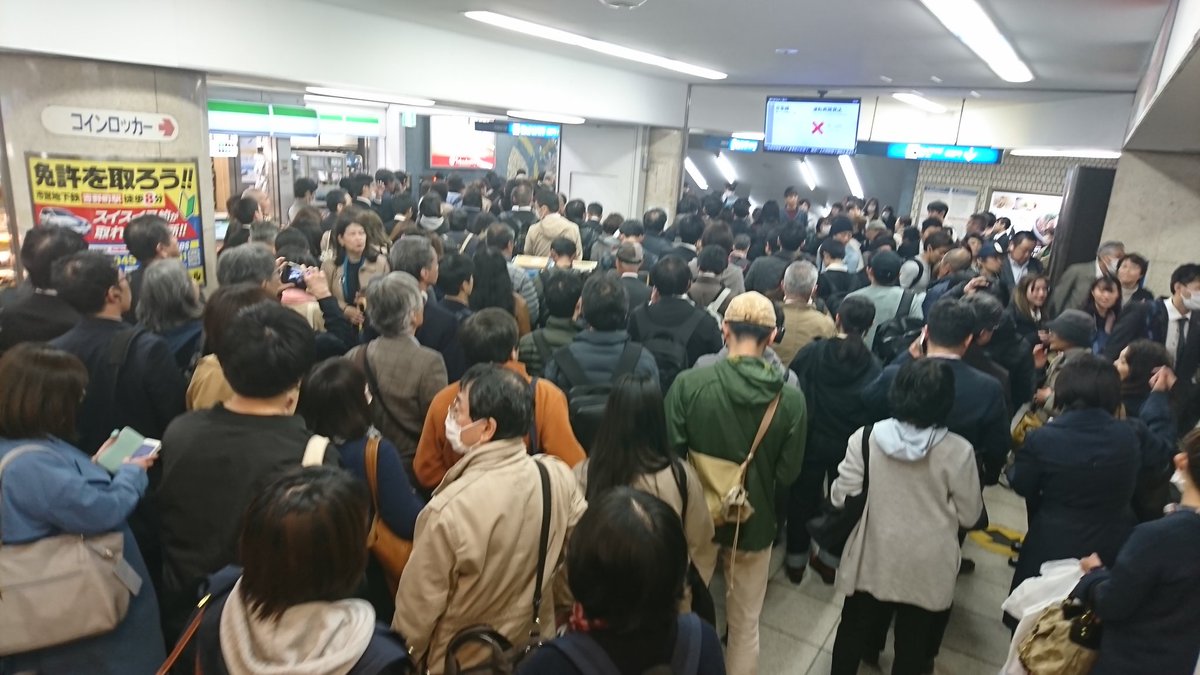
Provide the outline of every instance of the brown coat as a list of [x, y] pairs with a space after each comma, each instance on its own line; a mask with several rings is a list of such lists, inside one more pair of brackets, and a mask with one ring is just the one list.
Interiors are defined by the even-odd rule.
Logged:
[[[354, 304], [355, 298], [348, 299], [344, 297], [342, 282], [344, 274], [344, 267], [331, 260], [323, 264], [323, 270], [329, 282], [331, 293], [343, 310], [349, 305]], [[359, 291], [364, 293], [371, 280], [386, 275], [391, 271], [386, 255], [380, 253], [374, 262], [364, 259], [359, 270]]]
[[487, 443], [470, 451], [450, 469], [416, 522], [413, 551], [399, 583], [392, 628], [406, 638], [414, 662], [425, 661], [433, 675], [442, 674], [448, 643], [455, 634], [470, 625], [488, 624], [514, 643], [526, 638], [533, 627], [532, 607], [543, 507], [537, 461], [547, 468], [551, 492], [551, 515], [540, 617], [541, 635], [548, 639], [555, 635], [555, 606], [553, 589], [571, 531], [587, 507], [569, 466], [548, 455], [528, 456], [524, 442], [518, 438]]

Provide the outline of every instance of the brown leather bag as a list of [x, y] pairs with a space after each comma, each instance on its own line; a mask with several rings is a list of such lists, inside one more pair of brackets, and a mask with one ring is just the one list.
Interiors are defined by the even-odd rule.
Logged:
[[374, 509], [374, 515], [367, 539], [368, 548], [382, 567], [391, 593], [395, 596], [401, 575], [411, 555], [413, 546], [412, 542], [396, 535], [384, 522], [381, 516], [379, 507], [377, 474], [380, 438], [372, 435], [368, 440], [365, 452], [364, 461], [368, 485]]

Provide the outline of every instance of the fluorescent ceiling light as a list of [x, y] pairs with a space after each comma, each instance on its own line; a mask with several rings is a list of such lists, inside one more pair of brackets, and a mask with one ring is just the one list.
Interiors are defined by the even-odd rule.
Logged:
[[340, 98], [377, 102], [419, 107], [428, 107], [436, 105], [436, 101], [428, 99], [358, 91], [323, 87], [307, 87], [306, 91], [311, 94]]
[[953, 34], [991, 68], [996, 75], [1007, 82], [1022, 83], [1032, 81], [1034, 77], [1028, 66], [1023, 62], [1009, 42], [996, 26], [987, 13], [976, 0], [921, 0], [922, 4]]
[[852, 195], [861, 199], [865, 197], [865, 193], [854, 165], [851, 157], [847, 155], [839, 155], [838, 160]]
[[1121, 151], [1094, 149], [1042, 148], [1018, 148], [1010, 151], [1010, 155], [1032, 157], [1062, 157], [1096, 159], [1118, 159], [1121, 155]]
[[305, 94], [304, 99], [305, 104], [322, 104], [366, 108], [387, 109], [387, 104], [357, 99], [332, 97], [320, 95]]
[[752, 131], [739, 131], [731, 133], [731, 138], [748, 140], [761, 141], [765, 140], [765, 133]]
[[802, 158], [799, 162], [801, 173], [810, 191], [815, 190], [817, 185], [817, 179], [814, 171], [811, 165]]
[[710, 80], [722, 80], [728, 77], [726, 73], [603, 41], [597, 40], [566, 31], [488, 11], [470, 11], [463, 13], [467, 18], [501, 28], [560, 43], [574, 46], [600, 53]]
[[691, 158], [687, 157], [684, 161], [685, 169], [700, 190], [705, 191], [709, 189], [709, 185]]
[[725, 179], [727, 183], [733, 183], [737, 181], [737, 174], [735, 169], [729, 159], [722, 153], [716, 156], [716, 163], [720, 172]]
[[583, 124], [587, 121], [585, 118], [577, 116], [547, 112], [519, 110], [510, 110], [506, 113], [509, 117], [527, 120], [558, 124], [574, 125]]
[[927, 112], [935, 114], [944, 114], [947, 110], [945, 107], [926, 98], [916, 93], [898, 92], [892, 95], [894, 99]]

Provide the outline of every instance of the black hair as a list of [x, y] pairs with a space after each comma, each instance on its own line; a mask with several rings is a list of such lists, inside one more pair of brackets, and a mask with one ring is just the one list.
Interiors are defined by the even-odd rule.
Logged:
[[255, 220], [255, 216], [259, 209], [259, 204], [257, 200], [252, 197], [243, 197], [238, 199], [234, 209], [233, 217], [239, 223], [243, 225], [251, 225]]
[[751, 207], [751, 202], [746, 198], [738, 198], [733, 204], [732, 209], [735, 216], [739, 218], [745, 218], [750, 215]]
[[762, 205], [760, 216], [763, 223], [775, 223], [781, 220], [781, 211], [778, 202], [774, 200], [769, 200]]
[[834, 260], [840, 260], [845, 258], [846, 250], [845, 245], [841, 242], [828, 236], [821, 244], [818, 251], [823, 255], [827, 255]]
[[684, 194], [677, 203], [677, 207], [676, 212], [679, 217], [698, 213], [701, 208], [701, 202], [699, 198], [691, 194]]
[[332, 189], [326, 193], [325, 198], [326, 207], [331, 214], [336, 214], [340, 205], [343, 205], [347, 192], [341, 189]]
[[577, 199], [572, 199], [565, 204], [564, 211], [564, 217], [578, 224], [582, 223], [585, 218], [587, 213], [586, 204], [583, 200]]
[[745, 251], [749, 249], [752, 244], [752, 238], [747, 234], [739, 234], [734, 237], [733, 250]]
[[643, 237], [646, 233], [646, 228], [642, 221], [635, 219], [628, 219], [623, 221], [619, 228], [619, 232], [626, 237]]
[[435, 192], [432, 191], [421, 198], [418, 204], [418, 214], [421, 216], [436, 218], [442, 216], [442, 209], [443, 199]]
[[362, 196], [363, 191], [373, 186], [375, 180], [371, 175], [362, 173], [351, 176], [349, 183], [349, 190], [352, 200], [356, 200]]
[[582, 294], [584, 283], [582, 278], [579, 274], [569, 271], [559, 270], [548, 274], [543, 285], [546, 305], [549, 316], [553, 317], [571, 319], [574, 315], [577, 306]]
[[732, 322], [726, 321], [725, 324], [733, 335], [736, 341], [751, 339], [758, 345], [763, 346], [771, 336], [772, 331], [776, 330], [777, 326], [765, 326], [756, 324], [741, 322]]
[[894, 419], [920, 428], [945, 427], [955, 401], [955, 381], [953, 371], [945, 360], [925, 358], [910, 361], [901, 366], [892, 383], [888, 395], [888, 400]]
[[864, 339], [866, 334], [873, 324], [876, 313], [876, 308], [873, 302], [862, 296], [851, 295], [844, 298], [838, 307], [837, 316], [838, 325], [847, 336], [843, 339], [837, 339], [834, 355], [837, 360], [846, 363], [857, 363], [874, 358]]
[[500, 251], [506, 250], [515, 240], [515, 234], [512, 227], [502, 222], [496, 222], [487, 227], [485, 239], [487, 247]]
[[439, 274], [437, 287], [445, 296], [458, 295], [465, 283], [474, 276], [474, 264], [472, 259], [468, 256], [453, 251], [446, 254], [439, 263]]
[[803, 247], [805, 241], [806, 235], [804, 228], [800, 226], [788, 226], [783, 228], [779, 233], [779, 243], [782, 250], [789, 251], [796, 251]]
[[1059, 371], [1054, 384], [1055, 404], [1064, 411], [1097, 408], [1115, 415], [1122, 404], [1120, 379], [1118, 371], [1112, 363], [1098, 356], [1086, 352], [1074, 355], [1066, 360]]
[[157, 250], [159, 245], [166, 245], [170, 243], [172, 234], [166, 220], [156, 215], [143, 215], [130, 220], [124, 231], [124, 241], [129, 251], [140, 264], [144, 265], [157, 257]]
[[338, 238], [344, 236], [349, 227], [355, 225], [361, 227], [366, 235], [366, 246], [362, 254], [362, 258], [369, 262], [374, 262], [380, 255], [379, 251], [371, 244], [371, 230], [365, 221], [366, 214], [374, 215], [374, 212], [363, 209], [351, 209], [338, 216], [334, 229], [331, 233], [330, 242], [334, 251], [334, 263], [340, 265], [346, 261], [347, 251]]
[[295, 198], [299, 199], [304, 198], [310, 193], [315, 193], [319, 186], [317, 182], [310, 178], [304, 177], [300, 177], [294, 183], [294, 188], [293, 193]]
[[639, 476], [656, 473], [670, 466], [674, 460], [668, 439], [662, 393], [658, 379], [644, 374], [634, 373], [617, 377], [609, 394], [603, 419], [591, 448], [587, 474], [587, 500], [595, 500], [612, 488], [631, 485]]
[[684, 243], [695, 245], [702, 235], [706, 226], [704, 221], [699, 215], [688, 215], [681, 218], [676, 224], [676, 228], [679, 239]]
[[925, 246], [925, 250], [948, 249], [953, 246], [953, 239], [950, 233], [943, 229], [932, 234], [926, 239]]
[[462, 207], [482, 208], [483, 202], [483, 196], [481, 191], [477, 188], [473, 188], [466, 189], [466, 190], [462, 195]]
[[51, 288], [53, 270], [57, 261], [78, 252], [87, 250], [87, 243], [83, 236], [71, 229], [58, 226], [38, 226], [25, 233], [21, 246], [20, 255], [21, 262], [34, 288], [45, 289]]
[[655, 264], [650, 273], [651, 285], [659, 291], [660, 296], [667, 297], [681, 296], [687, 292], [691, 279], [691, 273], [687, 263], [680, 256], [668, 255], [662, 258]]
[[724, 207], [724, 205], [720, 195], [714, 193], [710, 193], [702, 200], [702, 209], [705, 215], [714, 219], [720, 215]]
[[712, 273], [718, 275], [724, 273], [728, 266], [728, 262], [729, 250], [721, 246], [715, 245], [706, 245], [700, 252], [697, 258], [698, 271]]
[[467, 393], [470, 415], [472, 420], [493, 419], [496, 423], [496, 431], [492, 441], [523, 437], [528, 432], [533, 411], [533, 398], [528, 384], [519, 374], [493, 363], [473, 365], [461, 379], [461, 390]]
[[[415, 202], [409, 193], [402, 192], [397, 194], [390, 199], [390, 208], [393, 214], [406, 217], [411, 218], [414, 213]], [[391, 227], [390, 223], [384, 226]]]
[[537, 207], [545, 207], [555, 213], [559, 211], [560, 205], [560, 200], [559, 195], [552, 190], [544, 189], [537, 191], [535, 198]]
[[976, 319], [974, 311], [963, 303], [952, 298], [944, 298], [935, 303], [931, 309], [927, 318], [928, 338], [930, 342], [938, 346], [948, 348], [961, 346], [974, 332]]
[[266, 399], [280, 395], [297, 386], [316, 360], [315, 339], [312, 329], [300, 314], [277, 303], [261, 303], [245, 309], [234, 318], [226, 330], [217, 353], [223, 373], [234, 392], [247, 398]]
[[[1027, 241], [1031, 241], [1037, 244], [1037, 239], [1035, 235], [1028, 231], [1021, 231], [1012, 235], [1010, 242], [1010, 247], [1014, 248]], [[1146, 259], [1136, 256], [1144, 262]], [[1143, 275], [1146, 268], [1143, 266]]]
[[798, 196], [799, 194], [797, 189], [793, 186], [789, 186], [785, 188], [784, 195], [785, 198], [793, 196]]
[[555, 238], [551, 243], [551, 250], [554, 256], [560, 256], [574, 257], [578, 251], [575, 241], [565, 236]]
[[974, 333], [977, 338], [984, 332], [997, 330], [1003, 320], [1005, 309], [1000, 300], [990, 293], [975, 293], [961, 299], [975, 314], [975, 320]]
[[927, 208], [927, 213], [940, 213], [944, 216], [948, 214], [949, 207], [945, 202], [939, 201], [934, 201], [929, 204]]
[[463, 209], [453, 209], [446, 218], [449, 232], [466, 232], [469, 221], [470, 215]]
[[1177, 267], [1173, 272], [1170, 279], [1170, 290], [1173, 296], [1175, 292], [1175, 286], [1178, 284], [1187, 285], [1200, 280], [1200, 265], [1189, 263]]
[[488, 308], [477, 311], [462, 321], [458, 334], [459, 339], [466, 361], [471, 364], [493, 363], [502, 364], [512, 359], [512, 352], [517, 346], [519, 338], [519, 331], [516, 320], [512, 314], [497, 308]]
[[387, 184], [394, 182], [397, 180], [396, 174], [390, 170], [382, 168], [376, 171], [374, 175], [375, 180]]
[[592, 202], [587, 205], [587, 214], [590, 216], [595, 216], [598, 218], [602, 216], [604, 211], [603, 207], [600, 203], [596, 202]]
[[495, 307], [507, 312], [515, 317], [516, 305], [512, 280], [508, 273], [508, 264], [504, 255], [495, 249], [485, 247], [477, 251], [474, 257], [474, 274], [476, 282], [470, 298], [470, 308], [476, 311], [491, 307]]
[[448, 175], [447, 180], [446, 180], [448, 191], [453, 192], [462, 193], [465, 188], [465, 182], [461, 175], [454, 173]]
[[1115, 302], [1110, 311], [1117, 321], [1120, 319], [1122, 307], [1122, 296], [1120, 284], [1115, 278], [1103, 275], [1094, 280], [1091, 284], [1086, 298], [1082, 306], [1083, 311], [1095, 318], [1099, 318], [1099, 312], [1096, 306], [1093, 291], [1100, 286], [1106, 286], [1111, 288], [1116, 294]]
[[1121, 385], [1123, 397], [1138, 396], [1147, 396], [1151, 391], [1149, 382], [1155, 371], [1161, 367], [1173, 367], [1173, 357], [1163, 344], [1145, 338], [1132, 341], [1122, 353], [1129, 370], [1128, 376], [1123, 379]]
[[668, 220], [668, 216], [665, 210], [661, 208], [652, 208], [644, 213], [642, 220], [646, 234], [653, 235], [661, 235], [665, 228]]
[[619, 280], [611, 275], [594, 275], [584, 284], [582, 292], [582, 316], [592, 328], [598, 331], [613, 331], [625, 329], [628, 323], [629, 302], [626, 290]]
[[571, 591], [589, 619], [602, 621], [607, 632], [617, 635], [655, 634], [668, 631], [674, 624], [684, 591], [684, 581], [688, 566], [688, 546], [680, 517], [673, 509], [657, 497], [626, 487], [616, 487], [589, 506], [577, 525], [567, 552], [567, 574]]
[[58, 260], [54, 266], [52, 284], [57, 291], [59, 297], [78, 312], [85, 316], [98, 314], [105, 306], [109, 290], [121, 283], [116, 261], [104, 252], [85, 250]]
[[314, 433], [336, 440], [340, 443], [359, 439], [366, 436], [372, 423], [370, 408], [366, 396], [367, 381], [364, 372], [349, 359], [332, 358], [316, 364], [303, 379], [296, 413], [304, 419], [308, 429]]
[[923, 232], [932, 228], [945, 228], [944, 222], [936, 218], [930, 217], [925, 219], [921, 223], [921, 231]]

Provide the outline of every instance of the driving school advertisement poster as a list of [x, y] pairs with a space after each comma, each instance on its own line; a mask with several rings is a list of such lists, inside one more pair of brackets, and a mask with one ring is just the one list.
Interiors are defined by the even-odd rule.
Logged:
[[132, 219], [144, 215], [156, 215], [166, 220], [178, 241], [183, 262], [196, 282], [205, 283], [197, 165], [195, 161], [90, 159], [30, 153], [27, 157], [35, 226], [55, 225], [69, 228], [83, 235], [91, 249], [104, 251], [117, 258], [125, 272], [137, 269], [137, 262], [128, 252], [124, 242], [125, 228]]

